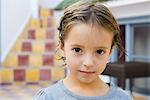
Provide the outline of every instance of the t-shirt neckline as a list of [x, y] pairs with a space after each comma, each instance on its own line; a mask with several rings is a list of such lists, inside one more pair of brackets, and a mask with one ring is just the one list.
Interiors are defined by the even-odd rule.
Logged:
[[114, 86], [110, 86], [110, 89], [106, 95], [102, 96], [84, 96], [78, 95], [69, 90], [64, 84], [63, 80], [60, 80], [58, 83], [64, 92], [73, 97], [79, 99], [92, 100], [96, 100], [103, 99], [101, 100], [108, 98], [112, 97], [110, 98], [112, 98], [113, 94], [114, 96], [115, 90]]

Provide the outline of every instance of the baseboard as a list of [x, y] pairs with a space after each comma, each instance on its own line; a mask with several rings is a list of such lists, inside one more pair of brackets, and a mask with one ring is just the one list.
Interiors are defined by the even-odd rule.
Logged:
[[138, 92], [136, 93], [140, 93], [146, 95], [150, 95], [150, 89], [142, 88], [137, 87], [133, 87], [133, 91]]

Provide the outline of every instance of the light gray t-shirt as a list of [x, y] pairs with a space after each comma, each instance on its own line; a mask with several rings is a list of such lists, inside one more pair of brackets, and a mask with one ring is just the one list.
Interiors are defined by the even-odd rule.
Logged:
[[133, 100], [129, 97], [130, 96], [126, 94], [125, 91], [124, 91], [120, 88], [114, 86], [110, 86], [110, 91], [104, 96], [81, 96], [76, 94], [72, 92], [66, 88], [63, 82], [63, 80], [58, 81], [56, 84], [55, 84], [49, 87], [45, 88], [41, 90], [35, 95], [33, 100]]

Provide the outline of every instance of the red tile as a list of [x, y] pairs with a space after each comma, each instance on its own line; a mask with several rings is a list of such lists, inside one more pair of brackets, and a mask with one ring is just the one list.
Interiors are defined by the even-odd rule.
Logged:
[[41, 29], [43, 27], [42, 22], [42, 18], [39, 18], [40, 24]]
[[47, 81], [51, 79], [51, 73], [50, 69], [41, 69], [40, 72], [40, 80]]
[[25, 81], [25, 70], [23, 69], [15, 69], [14, 72], [14, 81]]
[[40, 16], [41, 6], [39, 6], [38, 11], [38, 16], [41, 18]]
[[18, 65], [21, 66], [28, 66], [29, 62], [29, 56], [27, 55], [19, 55], [18, 58]]
[[47, 27], [52, 27], [53, 26], [53, 22], [51, 17], [48, 17], [47, 20]]
[[53, 16], [54, 14], [54, 9], [50, 9], [49, 12], [50, 10], [50, 15]]
[[0, 82], [0, 85], [3, 85], [1, 86], [6, 85], [12, 85], [12, 83], [8, 82]]
[[28, 39], [35, 39], [35, 30], [34, 29], [30, 29], [29, 31], [28, 29]]
[[48, 39], [54, 39], [55, 31], [53, 28], [47, 28], [46, 33], [47, 40]]
[[43, 65], [45, 66], [49, 66], [53, 65], [53, 56], [51, 55], [43, 55]]
[[54, 51], [55, 46], [54, 42], [46, 42], [45, 45], [45, 51]]
[[22, 45], [22, 51], [31, 52], [32, 50], [32, 46], [31, 42], [23, 42]]

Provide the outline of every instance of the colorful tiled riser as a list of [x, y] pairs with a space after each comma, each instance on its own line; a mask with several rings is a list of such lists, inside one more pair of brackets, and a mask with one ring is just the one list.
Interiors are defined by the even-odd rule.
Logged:
[[10, 84], [21, 83], [25, 84], [36, 83], [53, 82], [57, 81], [61, 79], [65, 76], [65, 69], [62, 67], [58, 66], [57, 62], [59, 61], [55, 60], [56, 41], [56, 25], [54, 15], [54, 10], [51, 9], [41, 8], [39, 12], [39, 16], [41, 16], [37, 19], [32, 19], [29, 21], [29, 25], [27, 25], [27, 27], [20, 35], [16, 41], [16, 42], [8, 54], [0, 69], [0, 84]]

